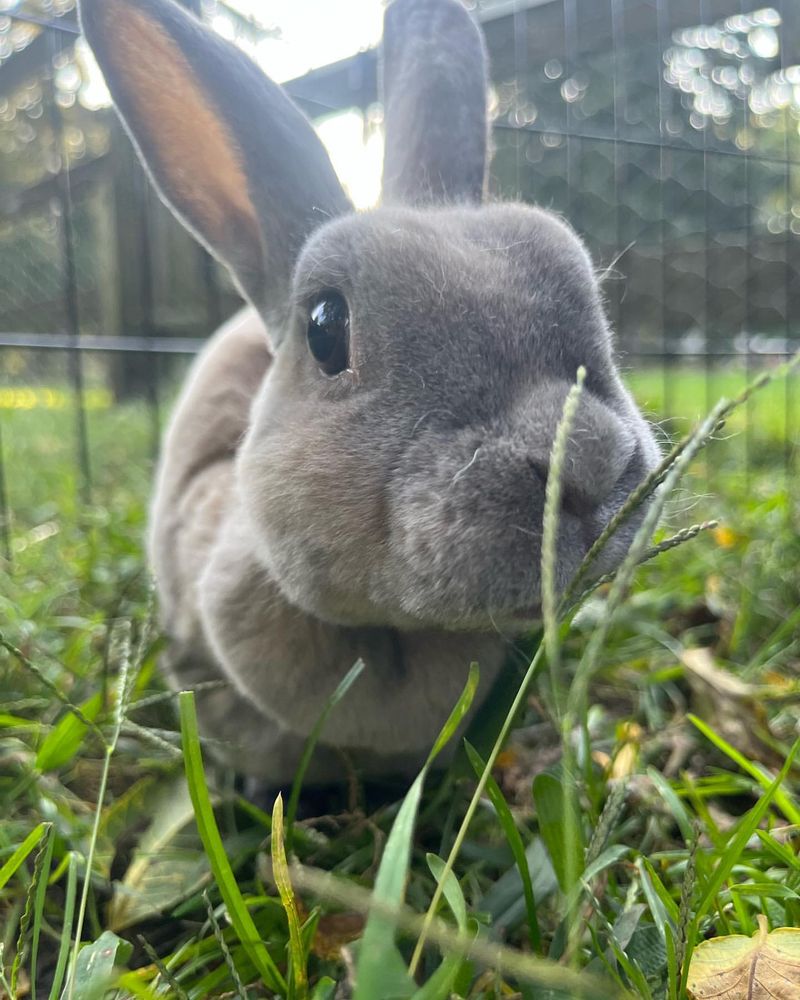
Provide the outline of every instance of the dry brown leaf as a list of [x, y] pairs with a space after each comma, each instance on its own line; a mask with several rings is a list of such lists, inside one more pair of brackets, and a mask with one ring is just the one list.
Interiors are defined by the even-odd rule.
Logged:
[[780, 767], [784, 762], [760, 734], [768, 735], [767, 717], [762, 702], [763, 693], [757, 686], [746, 683], [731, 673], [718, 667], [710, 650], [706, 648], [691, 648], [683, 651], [681, 659], [691, 691], [694, 711], [725, 739], [752, 760], [756, 760], [768, 767]]
[[762, 914], [759, 919], [759, 931], [751, 938], [740, 935], [713, 938], [700, 944], [692, 955], [687, 983], [687, 994], [691, 1000], [796, 1000], [800, 995], [800, 929], [781, 928], [769, 933], [766, 919]]
[[312, 945], [312, 951], [318, 957], [324, 960], [339, 960], [341, 949], [346, 945], [362, 936], [366, 919], [362, 914], [345, 912], [321, 916], [318, 923]]

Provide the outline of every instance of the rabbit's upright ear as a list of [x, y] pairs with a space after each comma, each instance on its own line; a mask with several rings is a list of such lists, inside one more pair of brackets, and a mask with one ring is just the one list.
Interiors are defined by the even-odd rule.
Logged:
[[311, 125], [280, 87], [268, 79], [246, 55], [210, 30], [170, 0], [80, 0], [83, 31], [98, 60], [123, 121], [161, 193], [185, 224], [230, 268], [246, 296], [270, 319], [282, 318], [294, 259], [310, 231], [324, 220], [351, 209], [330, 162]]
[[385, 115], [384, 201], [417, 204], [481, 200], [484, 194], [487, 159], [487, 60], [482, 34], [459, 0], [395, 0], [387, 9], [384, 21], [382, 72]]

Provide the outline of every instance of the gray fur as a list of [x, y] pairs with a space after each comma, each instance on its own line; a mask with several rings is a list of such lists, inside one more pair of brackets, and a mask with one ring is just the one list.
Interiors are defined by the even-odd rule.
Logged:
[[481, 201], [484, 192], [487, 162], [487, 60], [482, 35], [459, 0], [406, 0], [391, 4], [386, 10], [381, 62], [385, 113], [385, 159], [383, 181], [383, 203], [423, 204], [450, 201]]
[[[491, 686], [507, 653], [507, 639], [529, 627], [539, 616], [540, 539], [548, 459], [564, 399], [580, 364], [589, 371], [565, 470], [557, 571], [563, 588], [608, 519], [659, 457], [653, 436], [618, 377], [593, 265], [568, 224], [546, 211], [521, 204], [468, 205], [475, 189], [452, 175], [434, 200], [462, 202], [419, 207], [439, 151], [408, 136], [421, 161], [386, 164], [407, 204], [324, 220], [300, 247], [273, 237], [320, 169], [314, 161], [293, 179], [278, 168], [279, 149], [252, 176], [261, 219], [274, 178], [297, 187], [270, 226], [279, 272], [294, 274], [281, 301], [241, 313], [217, 334], [200, 357], [177, 405], [165, 443], [153, 507], [150, 552], [170, 643], [169, 668], [175, 686], [225, 678], [232, 687], [201, 698], [202, 723], [226, 759], [243, 772], [277, 784], [290, 779], [305, 738], [337, 683], [359, 656], [368, 668], [336, 710], [324, 735], [328, 747], [348, 750], [367, 773], [410, 772], [422, 761], [464, 683], [471, 659], [481, 664], [481, 698]], [[351, 314], [351, 367], [332, 379], [319, 372], [305, 341], [309, 302], [330, 287], [345, 294]], [[467, 17], [451, 0], [394, 0], [386, 21], [413, 34], [391, 41], [402, 54], [396, 79], [387, 58], [387, 90], [399, 94], [414, 66], [413, 53], [429, 51], [416, 11], [430, 10], [433, 20]], [[388, 158], [397, 157], [413, 104], [395, 101], [387, 107]], [[453, 142], [477, 149], [485, 140], [483, 119], [457, 115]], [[618, 533], [595, 568], [601, 573], [619, 564], [636, 528], [633, 523]], [[484, 65], [475, 62], [469, 26], [464, 74], [483, 87]], [[275, 106], [268, 100], [249, 129], [269, 136]], [[318, 754], [318, 777], [328, 781], [340, 769], [335, 754]], [[235, 140], [259, 145], [228, 118]], [[169, 0], [146, 0], [153, 11], [168, 7]], [[193, 43], [202, 48], [205, 33], [194, 27]], [[446, 58], [456, 59], [455, 34]], [[309, 129], [299, 116], [292, 128]]]

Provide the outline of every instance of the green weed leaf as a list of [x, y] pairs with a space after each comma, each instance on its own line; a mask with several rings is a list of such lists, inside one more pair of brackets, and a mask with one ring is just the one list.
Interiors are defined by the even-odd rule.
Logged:
[[[489, 774], [485, 786], [487, 794], [494, 808], [507, 842], [512, 853], [521, 878], [526, 909], [530, 943], [534, 951], [541, 952], [541, 937], [536, 910], [536, 905], [533, 887], [524, 844], [507, 803], [496, 781]], [[480, 779], [486, 764], [472, 745], [465, 739], [464, 744], [467, 755], [476, 775]]]
[[[74, 977], [74, 994], [81, 1000], [103, 1000], [114, 982], [117, 966], [125, 964], [132, 953], [132, 945], [118, 937], [112, 931], [104, 931], [96, 941], [83, 947], [78, 953]], [[66, 1000], [66, 990], [61, 999]]]
[[267, 986], [279, 993], [285, 993], [286, 983], [259, 936], [251, 915], [245, 903], [232, 870], [216, 823], [204, 772], [193, 691], [183, 691], [179, 696], [182, 741], [187, 780], [198, 829], [216, 881], [236, 932], [248, 956]]
[[306, 971], [306, 949], [303, 942], [299, 916], [296, 904], [287, 861], [284, 842], [283, 805], [282, 797], [279, 793], [274, 804], [272, 815], [272, 828], [271, 851], [274, 878], [287, 918], [289, 933], [289, 950], [295, 995], [299, 1000], [303, 1000], [307, 995], [308, 985]]
[[[572, 890], [584, 867], [584, 849], [580, 837], [580, 823], [577, 797], [572, 786], [566, 786], [564, 780], [547, 771], [536, 776], [533, 783], [533, 793], [540, 833], [550, 856], [562, 892], [567, 894]], [[571, 837], [567, 833], [568, 820], [576, 835]], [[568, 818], [567, 809], [572, 814]], [[567, 856], [571, 849], [572, 857]]]
[[[87, 724], [70, 711], [67, 711], [47, 735], [38, 750], [35, 761], [36, 768], [44, 773], [63, 767], [73, 759], [81, 748], [89, 728]], [[90, 722], [95, 722], [103, 706], [102, 692], [98, 692], [79, 706], [83, 716]]]

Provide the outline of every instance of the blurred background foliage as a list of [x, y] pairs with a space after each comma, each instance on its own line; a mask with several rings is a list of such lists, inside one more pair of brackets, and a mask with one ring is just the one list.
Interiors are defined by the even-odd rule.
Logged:
[[[495, 151], [491, 181], [493, 194], [535, 201], [564, 214], [584, 238], [600, 272], [622, 363], [644, 408], [674, 436], [724, 391], [736, 392], [759, 366], [773, 364], [800, 344], [800, 7], [789, 0], [760, 8], [733, 0], [482, 0], [473, 6], [486, 36], [492, 71], [491, 111]], [[0, 539], [8, 549], [12, 518], [25, 520], [20, 462], [41, 470], [48, 460], [31, 411], [54, 410], [59, 454], [74, 456], [76, 482], [91, 484], [112, 461], [93, 428], [117, 401], [126, 400], [143, 414], [143, 451], [127, 438], [128, 459], [148, 468], [174, 387], [200, 342], [241, 303], [225, 271], [182, 229], [153, 193], [112, 110], [102, 77], [78, 31], [75, 0], [0, 0], [0, 468]], [[379, 197], [382, 145], [376, 45], [381, 31], [382, 0], [330, 4], [317, 0], [185, 0], [215, 30], [240, 45], [285, 86], [316, 125], [355, 204], [366, 208]], [[800, 396], [790, 380], [738, 420], [742, 436], [728, 451], [746, 463], [768, 460], [796, 473], [795, 441], [800, 429]]]

